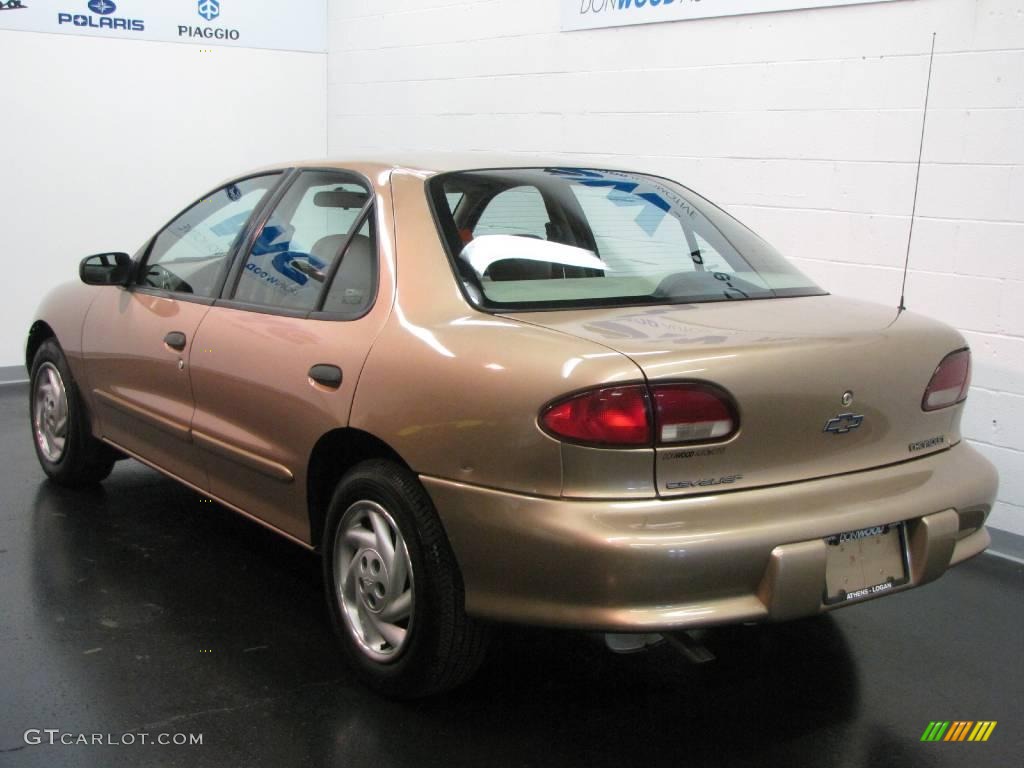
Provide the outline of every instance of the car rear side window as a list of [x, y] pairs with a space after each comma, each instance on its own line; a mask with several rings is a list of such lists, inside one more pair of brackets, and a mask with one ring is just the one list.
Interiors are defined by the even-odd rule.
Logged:
[[281, 177], [276, 173], [237, 181], [216, 190], [194, 204], [165, 227], [154, 241], [138, 280], [138, 285], [205, 298], [215, 298], [228, 267], [228, 257], [255, 209]]
[[[479, 306], [496, 310], [685, 303], [821, 294], [825, 293], [746, 227], [695, 193], [668, 180], [642, 174], [579, 168], [550, 167], [469, 171], [438, 175], [427, 184], [439, 225], [468, 298]], [[447, 202], [458, 195], [459, 207], [452, 211]]]
[[233, 298], [236, 302], [297, 311], [326, 311], [355, 316], [362, 315], [372, 302], [376, 284], [376, 252], [369, 212], [370, 190], [348, 175], [327, 171], [305, 171], [293, 182], [261, 230], [247, 256]]

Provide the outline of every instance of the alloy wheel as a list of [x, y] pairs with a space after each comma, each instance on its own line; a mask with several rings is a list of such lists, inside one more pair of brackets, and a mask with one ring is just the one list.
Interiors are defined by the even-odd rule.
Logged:
[[352, 504], [346, 511], [336, 532], [334, 546], [334, 590], [347, 628], [362, 652], [373, 661], [385, 663], [394, 661], [406, 646], [411, 630], [415, 595], [411, 562], [405, 542], [391, 515], [378, 502], [361, 500]]
[[69, 419], [67, 393], [59, 370], [51, 362], [45, 362], [40, 367], [37, 374], [33, 405], [33, 424], [36, 441], [43, 456], [51, 463], [58, 463], [63, 457], [68, 436]]

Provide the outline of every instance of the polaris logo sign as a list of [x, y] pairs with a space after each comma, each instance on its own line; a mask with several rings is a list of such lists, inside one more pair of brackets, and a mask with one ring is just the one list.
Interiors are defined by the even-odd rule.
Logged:
[[220, 45], [322, 53], [326, 52], [326, 30], [327, 0], [291, 0], [272, 2], [257, 2], [253, 0], [0, 0], [0, 10], [17, 10], [17, 13], [0, 13], [0, 29], [170, 42], [184, 42], [203, 46]]
[[769, 12], [895, 1], [891, 0], [562, 0], [562, 29], [566, 31], [674, 21]]
[[71, 24], [78, 27], [84, 27], [96, 29], [119, 30], [134, 32], [145, 32], [145, 23], [142, 19], [128, 18], [114, 15], [117, 10], [116, 4], [110, 0], [90, 0], [87, 5], [88, 13], [57, 12], [57, 25]]

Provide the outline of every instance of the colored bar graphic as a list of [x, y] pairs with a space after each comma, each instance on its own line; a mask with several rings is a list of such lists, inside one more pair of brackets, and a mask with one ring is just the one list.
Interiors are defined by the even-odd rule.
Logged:
[[974, 741], [987, 741], [994, 729], [998, 721], [979, 721], [969, 740]]
[[962, 741], [966, 735], [969, 728], [973, 723], [966, 721], [954, 721], [944, 741]]
[[930, 721], [923, 733], [920, 740], [924, 742], [961, 742], [966, 741], [979, 742], [988, 741], [998, 721]]
[[921, 741], [940, 741], [950, 725], [948, 721], [931, 721], [921, 737]]

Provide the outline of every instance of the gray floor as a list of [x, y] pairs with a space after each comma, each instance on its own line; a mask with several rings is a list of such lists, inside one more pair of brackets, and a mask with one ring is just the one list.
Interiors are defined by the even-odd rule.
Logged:
[[[382, 700], [360, 688], [334, 652], [314, 557], [135, 463], [122, 463], [100, 490], [74, 493], [50, 486], [35, 464], [26, 423], [26, 386], [0, 389], [0, 766], [118, 765], [245, 766], [572, 766], [1020, 766], [1024, 742], [1024, 566], [989, 556], [978, 557], [928, 587], [794, 624], [718, 631], [708, 641], [720, 660], [704, 667], [688, 666], [667, 648], [629, 657], [611, 656], [584, 635], [506, 630], [476, 682], [439, 700], [406, 705]], [[203, 745], [193, 747], [24, 745], [25, 730], [51, 728], [70, 733], [203, 733]], [[998, 720], [988, 743], [920, 743], [929, 720]]]
[[6, 366], [0, 368], [0, 385], [10, 382], [21, 382], [27, 380], [28, 374], [24, 366]]

